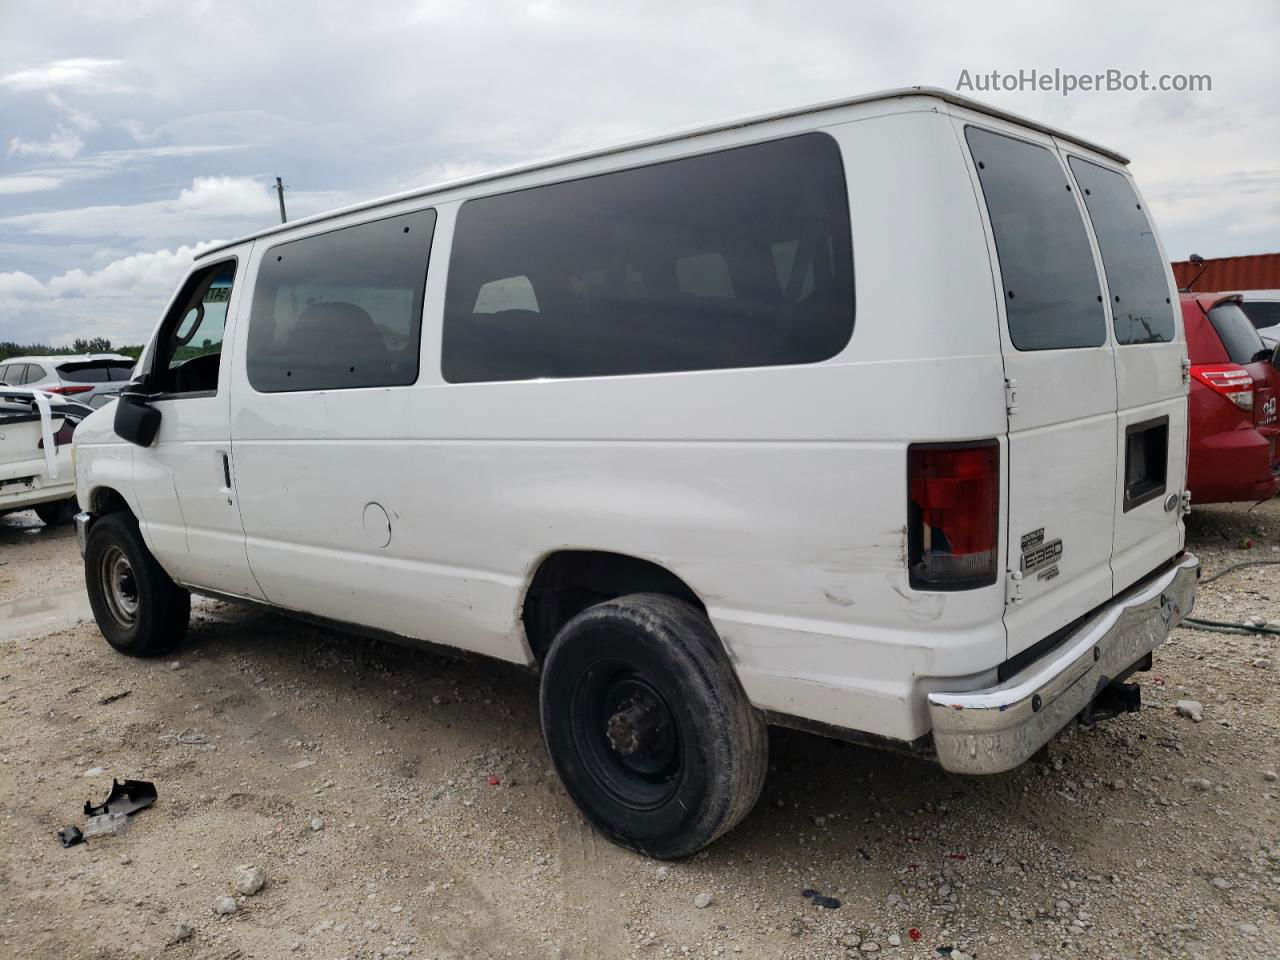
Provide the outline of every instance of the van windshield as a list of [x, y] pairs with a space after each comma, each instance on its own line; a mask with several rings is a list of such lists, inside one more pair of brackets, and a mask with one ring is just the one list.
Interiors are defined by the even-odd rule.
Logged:
[[1256, 330], [1238, 304], [1233, 302], [1216, 305], [1209, 311], [1208, 318], [1218, 335], [1232, 363], [1245, 364], [1265, 358], [1270, 352], [1265, 346]]

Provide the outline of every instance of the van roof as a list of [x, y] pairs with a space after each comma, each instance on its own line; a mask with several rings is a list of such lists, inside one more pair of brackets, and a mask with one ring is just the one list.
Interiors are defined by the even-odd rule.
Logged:
[[898, 98], [917, 97], [939, 100], [1050, 135], [1093, 151], [1118, 163], [1127, 165], [1129, 161], [1124, 155], [1062, 130], [941, 88], [925, 86], [913, 86], [887, 90], [850, 98], [838, 99], [659, 134], [559, 157], [536, 160], [430, 186], [418, 188], [347, 206], [286, 223], [278, 224], [209, 248], [195, 257], [199, 260], [230, 247], [305, 225], [401, 201], [428, 196], [470, 185], [498, 180], [625, 152], [640, 148], [670, 143], [734, 129], [861, 104]]

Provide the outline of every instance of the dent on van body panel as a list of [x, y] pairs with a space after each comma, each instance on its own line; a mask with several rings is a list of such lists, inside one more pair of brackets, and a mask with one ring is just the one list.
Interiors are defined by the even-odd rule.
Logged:
[[[999, 346], [990, 317], [990, 269], [971, 207], [955, 194], [964, 180], [946, 122], [929, 109], [838, 125], [829, 130], [844, 150], [853, 222], [857, 314], [851, 345], [831, 362], [817, 365], [514, 383], [443, 385], [439, 375], [439, 320], [452, 215], [441, 203], [428, 284], [422, 370], [417, 386], [273, 396], [270, 419], [248, 397], [242, 361], [236, 361], [232, 396], [233, 444], [239, 496], [255, 570], [267, 596], [288, 591], [305, 610], [518, 661], [529, 658], [519, 620], [520, 600], [539, 559], [558, 549], [598, 549], [641, 557], [666, 566], [702, 597], [756, 706], [909, 740], [928, 730], [918, 690], [933, 676], [968, 676], [990, 667], [1004, 655], [1003, 593], [997, 588], [942, 594], [910, 590], [904, 560], [907, 442], [1003, 436], [1004, 410]], [[370, 501], [385, 508], [393, 528], [386, 548], [369, 542], [361, 518]]]

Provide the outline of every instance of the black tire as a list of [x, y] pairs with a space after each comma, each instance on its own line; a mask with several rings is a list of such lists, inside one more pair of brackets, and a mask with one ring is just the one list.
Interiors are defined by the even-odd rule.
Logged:
[[104, 637], [114, 649], [131, 656], [153, 656], [171, 649], [181, 641], [188, 627], [190, 612], [190, 594], [172, 581], [145, 546], [134, 517], [119, 511], [96, 520], [89, 529], [85, 558], [85, 575], [87, 590], [95, 618]]
[[60, 525], [70, 522], [76, 512], [77, 503], [74, 497], [63, 500], [43, 503], [35, 505], [34, 510], [38, 517], [45, 525], [50, 526]]
[[555, 769], [573, 800], [591, 823], [615, 843], [661, 860], [689, 857], [735, 826], [752, 808], [760, 795], [768, 764], [767, 730], [762, 717], [750, 704], [709, 620], [689, 603], [663, 594], [636, 594], [596, 604], [574, 617], [556, 635], [545, 662], [541, 680], [541, 717], [545, 741]]

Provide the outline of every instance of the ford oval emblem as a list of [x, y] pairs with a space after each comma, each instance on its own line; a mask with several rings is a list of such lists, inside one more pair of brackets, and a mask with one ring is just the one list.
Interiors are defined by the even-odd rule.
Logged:
[[1177, 493], [1170, 493], [1163, 502], [1164, 512], [1173, 512], [1179, 503], [1179, 497]]

